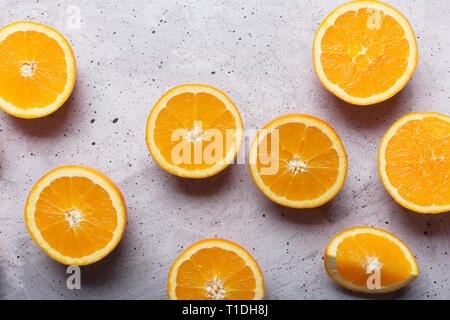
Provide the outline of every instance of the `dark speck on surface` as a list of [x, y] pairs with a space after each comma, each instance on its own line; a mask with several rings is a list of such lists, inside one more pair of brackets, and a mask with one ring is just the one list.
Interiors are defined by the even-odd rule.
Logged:
[[118, 118], [115, 118], [115, 120], [114, 118], [112, 122], [114, 123], [117, 123], [119, 119]]

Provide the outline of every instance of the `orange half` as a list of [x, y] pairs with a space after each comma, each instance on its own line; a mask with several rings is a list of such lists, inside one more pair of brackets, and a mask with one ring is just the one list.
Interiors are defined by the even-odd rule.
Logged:
[[262, 274], [256, 262], [245, 249], [230, 241], [219, 239], [207, 239], [199, 242], [191, 246], [182, 253], [174, 263], [170, 271], [168, 281], [168, 295], [170, 300], [262, 300], [265, 294]]
[[347, 157], [341, 141], [335, 131], [325, 122], [317, 118], [306, 115], [294, 114], [277, 118], [265, 126], [258, 134], [251, 146], [249, 154], [249, 161], [250, 171], [257, 186], [267, 197], [281, 205], [296, 208], [308, 208], [320, 206], [331, 200], [340, 190], [344, 186], [347, 170]]
[[450, 211], [450, 117], [436, 113], [411, 113], [398, 120], [386, 133], [381, 142], [378, 155], [379, 171], [381, 179], [386, 189], [399, 204], [410, 210], [421, 213], [440, 213]]
[[226, 168], [235, 158], [243, 140], [243, 124], [238, 110], [229, 98], [221, 91], [206, 85], [188, 84], [176, 87], [170, 90], [161, 97], [152, 109], [147, 122], [146, 139], [149, 150], [155, 160], [161, 168], [177, 176], [192, 178], [202, 178], [214, 175]]
[[75, 59], [71, 47], [65, 38], [55, 30], [46, 26], [32, 22], [18, 22], [9, 25], [0, 30], [0, 108], [12, 115], [23, 118], [36, 118], [45, 116], [57, 110], [69, 97], [74, 87], [76, 72]]
[[337, 8], [322, 22], [315, 36], [313, 48], [314, 67], [318, 78], [327, 89], [335, 95], [345, 101], [357, 105], [368, 105], [377, 103], [387, 100], [401, 90], [411, 78], [416, 68], [418, 60], [418, 51], [416, 37], [407, 19], [398, 11], [392, 7], [381, 2], [372, 0], [359, 0], [346, 3]]
[[332, 239], [326, 249], [324, 260], [325, 268], [330, 277], [340, 285], [347, 289], [358, 292], [369, 293], [385, 293], [395, 291], [409, 284], [418, 276], [419, 272], [417, 264], [412, 254], [405, 244], [393, 235], [385, 231], [379, 229], [368, 227], [359, 227], [346, 230]]
[[50, 172], [37, 182], [31, 191], [25, 207], [25, 222], [29, 232], [36, 243], [53, 259], [67, 265], [85, 265], [93, 263], [101, 259], [114, 249], [122, 237], [126, 221], [126, 209], [122, 196], [114, 183], [101, 173], [92, 169], [76, 166], [64, 166]]

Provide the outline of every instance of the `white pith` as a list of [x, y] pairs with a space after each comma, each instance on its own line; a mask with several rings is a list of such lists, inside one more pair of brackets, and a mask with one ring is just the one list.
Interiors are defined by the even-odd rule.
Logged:
[[66, 221], [70, 222], [69, 223], [69, 227], [72, 228], [78, 227], [80, 222], [83, 221], [82, 214], [83, 213], [79, 210], [74, 208], [64, 214], [65, 216]]
[[302, 173], [307, 171], [308, 169], [307, 165], [302, 161], [298, 158], [294, 158], [294, 159], [287, 161], [287, 165], [288, 169], [289, 170], [295, 175], [299, 173], [300, 172]]
[[[124, 229], [126, 221], [126, 209], [120, 193], [117, 189], [101, 176], [97, 174], [91, 169], [87, 169], [83, 167], [72, 166], [70, 167], [60, 167], [50, 172], [40, 180], [36, 184], [33, 188], [27, 201], [25, 211], [25, 217], [27, 228], [35, 241], [49, 256], [58, 261], [67, 265], [84, 265], [92, 263], [112, 251], [119, 241]], [[41, 192], [51, 184], [55, 180], [63, 177], [83, 177], [87, 178], [104, 189], [111, 197], [112, 204], [117, 213], [117, 225], [111, 240], [106, 247], [91, 254], [83, 257], [75, 258], [65, 256], [58, 251], [54, 249], [46, 242], [36, 224], [35, 216], [36, 204], [39, 199]], [[74, 229], [77, 223], [82, 222], [78, 218], [77, 209], [73, 209], [69, 211], [73, 217], [66, 216], [66, 219], [72, 220]], [[80, 212], [81, 217], [82, 219], [82, 212]]]
[[[239, 112], [231, 100], [224, 94], [215, 88], [204, 85], [192, 84], [181, 85], [170, 90], [162, 96], [152, 109], [147, 124], [146, 133], [148, 146], [153, 157], [158, 164], [164, 169], [180, 177], [197, 178], [202, 178], [211, 176], [223, 170], [232, 162], [241, 146], [243, 139], [243, 124]], [[195, 93], [207, 93], [216, 97], [223, 102], [235, 120], [234, 141], [233, 145], [225, 155], [223, 159], [208, 169], [196, 170], [187, 170], [176, 165], [170, 163], [165, 160], [160, 151], [156, 145], [155, 136], [153, 131], [156, 127], [156, 121], [160, 112], [165, 108], [168, 101], [176, 95], [187, 92]], [[205, 138], [203, 132], [194, 126], [184, 138], [201, 141]]]
[[381, 269], [383, 265], [378, 259], [376, 256], [372, 256], [370, 257], [366, 257], [366, 261], [362, 263], [362, 265], [365, 269], [367, 274], [371, 274], [376, 271]]
[[220, 300], [224, 298], [226, 292], [224, 288], [223, 287], [223, 283], [225, 283], [217, 278], [217, 277], [212, 280], [206, 282], [206, 285], [205, 289], [207, 292], [207, 296], [208, 298], [212, 298], [214, 300]]
[[25, 77], [26, 78], [31, 78], [34, 74], [36, 70], [37, 66], [37, 62], [31, 61], [25, 61], [27, 62], [23, 62], [20, 66], [20, 70], [21, 76]]
[[206, 139], [204, 137], [204, 132], [203, 132], [201, 127], [197, 125], [194, 125], [193, 129], [192, 129], [188, 131], [184, 134], [184, 139], [190, 142], [200, 142]]

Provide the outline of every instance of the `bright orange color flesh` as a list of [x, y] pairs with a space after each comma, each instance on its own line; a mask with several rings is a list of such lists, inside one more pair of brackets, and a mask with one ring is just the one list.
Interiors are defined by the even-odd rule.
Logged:
[[[289, 200], [296, 201], [308, 200], [318, 198], [335, 184], [339, 171], [339, 157], [329, 137], [316, 127], [308, 127], [302, 123], [287, 123], [278, 127], [279, 149], [278, 172], [274, 174], [261, 175], [264, 184], [270, 188], [276, 194]], [[263, 140], [258, 149], [265, 150], [270, 154], [278, 150], [271, 150], [272, 132]], [[296, 159], [305, 163], [307, 170], [294, 172], [289, 167], [289, 162]], [[267, 168], [266, 157], [258, 157], [257, 168], [260, 173], [263, 168]]]
[[[105, 248], [112, 238], [117, 225], [117, 215], [112, 203], [109, 195], [103, 188], [84, 177], [62, 177], [55, 180], [41, 192], [39, 199], [36, 204], [35, 215], [36, 225], [45, 241], [54, 249], [65, 256], [73, 258], [80, 258], [91, 254], [98, 250]], [[77, 209], [82, 215], [82, 220], [77, 227], [71, 228], [66, 216]]]
[[[18, 108], [26, 110], [28, 109], [45, 107], [55, 102], [59, 96], [64, 92], [67, 80], [67, 64], [64, 52], [58, 42], [47, 35], [43, 33], [34, 31], [18, 31], [9, 35], [5, 40], [0, 43], [0, 97]], [[25, 72], [29, 71], [32, 75], [28, 76], [24, 76], [21, 71]]]
[[407, 19], [395, 8], [376, 0], [355, 0], [344, 4], [335, 9], [321, 24], [315, 36], [313, 48], [313, 57], [316, 74], [324, 86], [331, 92], [343, 100], [356, 105], [368, 105], [377, 103], [387, 100], [401, 90], [411, 78], [417, 65], [418, 53], [416, 37]]
[[122, 237], [126, 222], [126, 208], [121, 193], [111, 180], [100, 172], [89, 168], [78, 166], [63, 166], [50, 171], [35, 184], [28, 197], [25, 208], [25, 221], [28, 231], [35, 242], [53, 259], [67, 265], [87, 265], [97, 262], [111, 252], [117, 245]]
[[344, 184], [347, 171], [347, 157], [343, 145], [335, 131], [325, 122], [312, 116], [299, 114], [292, 114], [280, 117], [267, 124], [258, 134], [251, 146], [249, 154], [249, 165], [252, 176], [259, 189], [271, 200], [282, 205], [294, 208], [310, 208], [322, 205], [331, 200], [340, 190]]
[[223, 286], [226, 291], [224, 299], [229, 300], [236, 299], [249, 300], [254, 298], [256, 285], [255, 279], [253, 273], [242, 258], [233, 252], [219, 248], [209, 248], [207, 249], [201, 249], [192, 256], [180, 266], [177, 276], [177, 283], [176, 294], [178, 298], [183, 300], [190, 299], [196, 300], [211, 299], [207, 297], [208, 292], [205, 289], [208, 280], [212, 280], [216, 278], [223, 280], [224, 282]]
[[258, 300], [264, 298], [264, 288], [262, 274], [255, 260], [243, 248], [232, 242], [221, 239], [208, 239], [199, 242], [186, 249], [174, 263], [169, 273], [168, 292], [170, 299], [185, 300]]
[[[211, 94], [204, 92], [195, 93], [189, 92], [185, 92], [173, 97], [166, 103], [166, 108], [162, 109], [157, 118], [154, 133], [156, 145], [164, 159], [169, 163], [175, 165], [172, 158], [172, 152], [181, 140], [172, 141], [172, 135], [175, 130], [180, 129], [188, 131], [194, 130], [196, 127], [201, 131], [205, 132], [206, 130], [213, 129], [219, 130], [223, 138], [221, 142], [222, 147], [222, 157], [217, 161], [209, 163], [204, 156], [195, 159], [196, 154], [205, 155], [205, 149], [210, 148], [210, 144], [214, 143], [214, 138], [209, 141], [199, 141], [189, 142], [190, 150], [190, 160], [176, 165], [187, 170], [202, 170], [211, 168], [219, 162], [223, 160], [223, 156], [235, 145], [231, 143], [226, 143], [227, 135], [233, 139], [236, 128], [236, 121], [232, 114], [221, 100]], [[212, 158], [216, 156], [215, 152], [212, 152]], [[197, 153], [195, 150], [201, 150]]]
[[321, 61], [323, 68], [328, 80], [342, 88], [351, 96], [363, 98], [382, 93], [394, 85], [398, 78], [402, 76], [406, 70], [410, 50], [408, 42], [405, 38], [405, 32], [398, 22], [390, 16], [386, 16], [382, 10], [364, 8], [357, 11], [349, 11], [342, 15], [336, 20], [335, 24], [327, 29], [321, 43], [322, 52]]
[[447, 122], [440, 118], [430, 116], [422, 119], [411, 120], [402, 125], [388, 143], [384, 155], [386, 163], [385, 171], [390, 184], [397, 190], [400, 196], [409, 202], [422, 207], [434, 206], [450, 206], [450, 117]]
[[396, 284], [404, 280], [410, 276], [412, 271], [411, 264], [400, 247], [389, 239], [382, 236], [368, 233], [361, 233], [346, 238], [339, 244], [336, 257], [338, 273], [343, 279], [357, 286], [366, 287], [367, 279], [373, 274], [367, 274], [363, 265], [367, 260], [368, 257], [377, 257], [382, 266], [380, 270], [381, 287], [388, 287]]

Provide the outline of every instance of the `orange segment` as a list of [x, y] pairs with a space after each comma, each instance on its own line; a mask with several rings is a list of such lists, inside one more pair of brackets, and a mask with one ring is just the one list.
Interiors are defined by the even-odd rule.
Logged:
[[353, 291], [369, 293], [383, 293], [395, 291], [407, 285], [417, 277], [418, 273], [418, 269], [416, 261], [408, 248], [397, 238], [391, 234], [385, 231], [368, 227], [360, 227], [346, 230], [334, 238], [326, 248], [324, 261], [326, 270], [332, 279], [342, 286]]
[[147, 124], [147, 144], [150, 152], [155, 160], [162, 168], [171, 173], [182, 177], [199, 178], [211, 176], [221, 171], [233, 161], [242, 142], [243, 136], [243, 124], [238, 110], [227, 96], [218, 90], [207, 85], [182, 85], [172, 89], [162, 96], [153, 108], [149, 116]]
[[311, 116], [301, 115], [287, 115], [274, 120], [268, 124], [259, 132], [250, 149], [249, 158], [250, 171], [256, 184], [264, 194], [272, 200], [282, 205], [298, 208], [317, 207], [329, 201], [337, 194], [344, 184], [347, 170], [347, 159], [344, 148], [338, 136], [330, 126], [321, 120]]
[[413, 113], [405, 116], [399, 120], [387, 131], [382, 140], [379, 151], [379, 170], [382, 181], [390, 195], [401, 205], [411, 210], [421, 213], [438, 213], [450, 211], [450, 117], [436, 113]]
[[315, 70], [321, 82], [327, 89], [340, 98], [350, 103], [360, 105], [367, 105], [376, 103], [386, 100], [394, 95], [404, 87], [414, 73], [418, 59], [418, 52], [416, 39], [413, 30], [405, 17], [395, 9], [379, 1], [367, 0], [360, 0], [347, 3], [339, 7], [330, 14], [319, 27], [315, 37], [313, 51]]
[[0, 108], [15, 116], [23, 118], [35, 118], [44, 116], [55, 111], [67, 100], [73, 89], [75, 81], [75, 60], [72, 50], [64, 37], [56, 31], [46, 26], [31, 22], [18, 22], [7, 26], [0, 30]]
[[169, 299], [174, 300], [260, 300], [264, 297], [264, 288], [262, 274], [255, 260], [243, 248], [232, 242], [220, 239], [207, 239], [199, 242], [193, 245], [183, 252], [173, 265], [169, 273], [168, 288]]
[[95, 170], [76, 166], [66, 166], [53, 170], [36, 183], [28, 198], [25, 211], [25, 222], [32, 237], [39, 246], [52, 258], [67, 265], [83, 265], [93, 263], [99, 260], [109, 253], [118, 243], [122, 235], [126, 220], [126, 212], [124, 203], [119, 190], [107, 177]]

